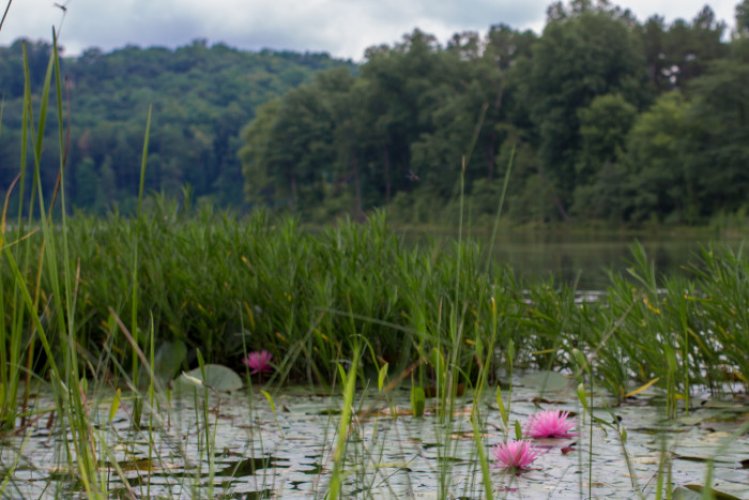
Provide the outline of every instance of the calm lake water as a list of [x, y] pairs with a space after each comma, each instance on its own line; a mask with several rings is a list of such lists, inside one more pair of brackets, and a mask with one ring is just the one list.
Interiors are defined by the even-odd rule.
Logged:
[[[341, 398], [306, 388], [288, 388], [274, 396], [275, 411], [259, 391], [213, 394], [204, 407], [202, 397], [178, 399], [154, 409], [151, 432], [130, 427], [132, 404], [126, 398], [113, 420], [108, 420], [110, 394], [101, 394], [91, 410], [98, 442], [99, 470], [112, 497], [183, 498], [324, 498], [331, 477]], [[610, 400], [603, 394], [595, 395], [595, 422], [583, 415], [575, 394], [575, 381], [557, 374], [533, 372], [515, 375], [513, 390], [504, 391], [505, 405], [511, 404], [510, 432], [504, 429], [492, 387], [480, 400], [482, 448], [491, 456], [491, 448], [513, 434], [514, 421], [523, 422], [542, 407], [577, 411], [577, 436], [570, 439], [551, 439], [535, 441], [540, 454], [530, 470], [518, 475], [492, 467], [492, 488], [497, 498], [553, 498], [557, 499], [598, 498], [635, 498], [640, 490], [646, 499], [655, 497], [662, 459], [670, 458], [673, 488], [704, 484], [708, 460], [715, 458], [714, 486], [739, 498], [749, 498], [749, 477], [744, 465], [749, 452], [749, 435], [735, 436], [748, 411], [746, 398], [716, 400], [696, 389], [691, 412], [673, 420], [664, 418], [662, 393], [652, 388], [618, 407], [606, 407]], [[408, 392], [400, 389], [386, 395], [360, 390], [348, 436], [342, 498], [439, 498], [440, 477], [450, 498], [484, 498], [480, 466], [470, 420], [472, 396], [468, 393], [456, 401], [453, 421], [446, 425], [433, 413], [438, 401], [429, 398], [425, 417], [411, 416]], [[2, 498], [84, 498], [80, 484], [73, 482], [61, 458], [67, 433], [56, 427], [48, 428], [47, 413], [54, 403], [42, 394], [34, 400], [34, 409], [43, 413], [23, 432], [6, 436], [0, 449], [0, 468], [7, 480]], [[129, 481], [124, 484], [116, 466]]]
[[[511, 265], [518, 277], [531, 281], [545, 280], [551, 278], [571, 285], [576, 284], [578, 289], [593, 290], [605, 288], [609, 282], [607, 275], [608, 270], [623, 272], [632, 264], [631, 247], [638, 240], [644, 247], [649, 257], [655, 264], [657, 273], [685, 273], [684, 266], [690, 262], [694, 262], [702, 249], [711, 245], [716, 248], [723, 246], [738, 250], [744, 241], [741, 235], [735, 235], [729, 238], [719, 237], [704, 233], [686, 234], [618, 234], [567, 234], [557, 231], [516, 231], [498, 233], [493, 253], [495, 263]], [[417, 243], [432, 241], [445, 247], [455, 240], [454, 234], [440, 233], [427, 234], [416, 231], [401, 231], [406, 241]], [[475, 232], [466, 237], [479, 242], [482, 248], [488, 250], [490, 246], [490, 232], [483, 233]]]

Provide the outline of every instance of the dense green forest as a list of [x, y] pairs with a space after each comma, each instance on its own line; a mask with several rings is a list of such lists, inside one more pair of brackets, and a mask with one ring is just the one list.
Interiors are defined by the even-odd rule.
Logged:
[[419, 223], [437, 221], [457, 212], [454, 200], [459, 192], [461, 167], [465, 161], [465, 200], [474, 218], [494, 214], [513, 150], [506, 209], [514, 221], [524, 223], [576, 220], [639, 224], [653, 222], [697, 224], [717, 215], [746, 210], [749, 168], [749, 0], [736, 7], [736, 29], [730, 34], [707, 5], [690, 21], [653, 17], [641, 23], [629, 12], [606, 2], [576, 1], [549, 6], [546, 25], [541, 36], [500, 24], [492, 26], [486, 34], [458, 33], [444, 47], [428, 34], [417, 29], [393, 46], [370, 47], [357, 75], [335, 69], [316, 75], [314, 80], [263, 106], [243, 134], [242, 163], [249, 200], [316, 218], [346, 210], [355, 216], [377, 206], [387, 205], [398, 220]]
[[[209, 45], [202, 39], [177, 49], [127, 47], [107, 53], [91, 48], [77, 57], [62, 57], [66, 150], [66, 193], [75, 208], [101, 213], [116, 207], [125, 214], [131, 211], [138, 189], [139, 168], [149, 105], [153, 107], [146, 190], [177, 197], [187, 185], [194, 198], [209, 198], [215, 205], [243, 205], [242, 176], [237, 153], [241, 128], [252, 119], [258, 106], [308, 80], [314, 72], [333, 67], [354, 68], [351, 63], [332, 59], [328, 54], [281, 52], [266, 50], [258, 52], [239, 51], [222, 44]], [[24, 87], [23, 48], [26, 44], [33, 93], [40, 93], [52, 48], [48, 42], [18, 40], [9, 47], [0, 48], [0, 92], [3, 104], [0, 134], [0, 195], [9, 186], [19, 171], [22, 106]], [[56, 120], [51, 119], [47, 129], [47, 142], [41, 166], [44, 187], [50, 190], [55, 183], [59, 169]]]
[[[457, 33], [445, 45], [417, 28], [396, 44], [370, 47], [359, 65], [318, 54], [264, 51], [249, 52], [199, 41], [179, 49], [126, 47], [106, 54], [96, 48], [63, 60], [66, 126], [66, 192], [76, 208], [100, 213], [114, 207], [128, 214], [135, 196], [148, 105], [154, 105], [146, 190], [178, 196], [186, 187], [197, 198], [245, 210], [261, 206], [298, 215], [304, 220], [325, 221], [344, 214], [359, 219], [375, 207], [386, 207], [395, 220], [428, 224], [456, 214], [460, 191], [472, 220], [488, 219], [496, 212], [506, 174], [511, 165], [505, 210], [511, 221], [523, 224], [574, 221], [637, 225], [645, 223], [701, 224], [724, 214], [746, 214], [749, 169], [749, 0], [736, 5], [736, 26], [730, 32], [707, 5], [690, 20], [667, 21], [658, 15], [643, 21], [607, 1], [575, 0], [550, 4], [544, 32], [520, 31], [504, 24], [491, 25], [486, 33]], [[0, 50], [0, 90], [3, 102], [0, 135], [0, 190], [7, 188], [18, 171], [22, 88], [22, 41]], [[51, 46], [35, 41], [26, 45], [34, 88], [40, 89]], [[56, 179], [59, 161], [54, 147], [47, 147], [42, 163], [43, 183], [49, 190]], [[48, 128], [51, 143], [57, 133], [53, 122]]]

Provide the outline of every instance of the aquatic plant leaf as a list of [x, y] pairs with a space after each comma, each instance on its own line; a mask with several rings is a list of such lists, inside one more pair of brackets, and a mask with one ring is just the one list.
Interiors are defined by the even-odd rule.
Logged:
[[378, 373], [378, 392], [383, 392], [384, 382], [387, 376], [389, 365], [388, 363], [385, 363], [379, 368]]
[[313, 413], [311, 414], [322, 415], [340, 415], [342, 412], [340, 408], [327, 408]]
[[[177, 375], [187, 355], [187, 349], [185, 344], [179, 339], [174, 341], [166, 341], [159, 346], [154, 356], [153, 367], [153, 374], [158, 383], [165, 384]], [[148, 388], [149, 382], [149, 370], [141, 364], [138, 379], [140, 389]]]
[[154, 360], [154, 374], [162, 380], [167, 381], [175, 377], [179, 371], [187, 355], [187, 349], [185, 343], [180, 340], [163, 342], [157, 350]]
[[108, 423], [111, 424], [119, 408], [121, 400], [121, 389], [117, 388], [111, 404], [110, 409], [108, 415]]
[[257, 470], [262, 469], [275, 467], [288, 468], [286, 465], [279, 465], [277, 462], [277, 458], [270, 456], [257, 458], [255, 457], [250, 457], [231, 463], [230, 463], [223, 468], [216, 471], [216, 475], [221, 476], [241, 477], [255, 474]]
[[645, 391], [658, 382], [659, 378], [660, 377], [656, 377], [649, 381], [643, 385], [625, 394], [625, 398], [633, 397]]
[[200, 386], [205, 386], [213, 390], [227, 392], [233, 391], [242, 388], [243, 384], [242, 380], [238, 374], [226, 366], [215, 364], [207, 364], [203, 367], [205, 374], [205, 380], [200, 368], [196, 368], [188, 372], [184, 372], [175, 381], [175, 385]]
[[375, 468], [378, 469], [392, 468], [401, 469], [408, 469], [408, 462], [402, 461], [398, 461], [396, 462], [383, 462], [374, 464]]
[[[678, 417], [675, 421], [684, 426], [694, 426], [700, 424], [705, 421], [708, 417], [704, 415], [697, 415], [692, 414]], [[659, 428], [653, 428], [657, 431], [662, 430]]]
[[672, 500], [702, 500], [702, 494], [682, 486], [677, 486], [672, 492]]
[[708, 493], [708, 498], [712, 498], [716, 500], [740, 500], [739, 497], [711, 488], [707, 488], [703, 485], [693, 484], [688, 484], [688, 485], [676, 487], [673, 491], [673, 496], [671, 497], [675, 500], [700, 500], [704, 498], [704, 494]]
[[516, 420], [514, 426], [515, 435], [515, 439], [519, 441], [522, 440], [523, 434], [522, 426], [518, 420]]
[[749, 447], [746, 442], [737, 439], [729, 432], [712, 432], [697, 438], [682, 438], [674, 448], [673, 453], [674, 457], [685, 460], [704, 462], [711, 461], [719, 463], [733, 463], [737, 464], [744, 460], [749, 453]]
[[276, 406], [274, 400], [272, 396], [269, 392], [265, 390], [260, 390], [261, 393], [265, 398], [268, 402], [270, 407], [273, 414], [276, 414]]
[[421, 417], [424, 415], [426, 395], [424, 389], [420, 386], [414, 386], [411, 390], [411, 404], [414, 417]]
[[585, 372], [589, 372], [589, 366], [586, 359], [584, 354], [579, 350], [575, 348], [571, 351], [576, 362], [581, 369], [581, 370]]
[[[148, 458], [142, 457], [135, 458], [117, 462], [120, 470], [125, 471], [139, 471], [152, 472], [158, 469], [158, 468], [153, 460]], [[108, 466], [112, 466], [108, 464]]]
[[339, 363], [337, 366], [338, 372], [341, 379], [341, 387], [345, 387], [347, 379], [347, 375], [345, 371], [345, 368]]
[[496, 400], [497, 404], [503, 424], [506, 429], [509, 421], [509, 415], [507, 410], [504, 404], [501, 390], [500, 386], [497, 386], [496, 396]]
[[577, 385], [577, 395], [578, 399], [583, 407], [585, 411], [589, 411], [588, 399], [583, 382]]
[[740, 412], [746, 410], [746, 406], [737, 404], [732, 402], [716, 399], [709, 399], [701, 404], [701, 408], [719, 409], [727, 411], [731, 411], [731, 410]]
[[304, 465], [312, 467], [309, 469], [301, 469], [299, 472], [306, 475], [316, 475], [322, 473], [324, 469], [323, 469], [322, 465], [318, 463], [313, 463], [315, 464], [302, 464]]

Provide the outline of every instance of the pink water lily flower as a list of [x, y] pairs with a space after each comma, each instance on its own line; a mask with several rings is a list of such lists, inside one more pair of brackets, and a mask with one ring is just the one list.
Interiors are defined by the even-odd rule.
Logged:
[[538, 454], [529, 441], [521, 440], [502, 443], [495, 446], [493, 450], [496, 463], [500, 468], [511, 469], [518, 471], [522, 469], [527, 469], [532, 462], [537, 458]]
[[266, 350], [256, 351], [248, 353], [246, 357], [242, 361], [243, 364], [249, 368], [252, 375], [262, 373], [270, 372], [272, 369], [270, 362], [272, 358], [272, 354]]
[[552, 410], [545, 410], [531, 416], [526, 427], [526, 434], [534, 439], [545, 438], [569, 438], [575, 436], [570, 431], [575, 428], [576, 424], [570, 417], [568, 411]]

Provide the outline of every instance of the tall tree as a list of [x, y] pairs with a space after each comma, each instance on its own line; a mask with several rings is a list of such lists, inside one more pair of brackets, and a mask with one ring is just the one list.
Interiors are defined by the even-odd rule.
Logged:
[[679, 91], [673, 91], [660, 97], [650, 109], [640, 115], [629, 133], [626, 163], [627, 167], [628, 206], [622, 215], [625, 220], [640, 222], [652, 219], [663, 221], [667, 218], [682, 222], [689, 222], [696, 217], [698, 210], [696, 178], [691, 173], [688, 167], [688, 145], [692, 134], [687, 116], [690, 107]]
[[538, 129], [539, 139], [538, 149], [545, 174], [555, 187], [559, 216], [565, 218], [572, 199], [575, 185], [577, 156], [581, 147], [580, 124], [578, 110], [587, 107], [596, 96], [615, 92], [637, 107], [645, 100], [644, 83], [646, 76], [640, 41], [632, 25], [630, 16], [604, 6], [591, 7], [588, 2], [573, 2], [573, 8], [548, 22], [540, 39], [535, 45], [526, 77], [523, 99], [528, 103], [533, 121]]
[[703, 76], [693, 81], [689, 89], [694, 101], [690, 116], [693, 126], [697, 133], [694, 141], [689, 144], [689, 162], [703, 186], [701, 193], [706, 213], [714, 213], [720, 210], [731, 211], [749, 208], [745, 195], [749, 187], [749, 94], [749, 52], [736, 51], [734, 57], [714, 62]]

